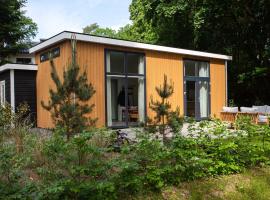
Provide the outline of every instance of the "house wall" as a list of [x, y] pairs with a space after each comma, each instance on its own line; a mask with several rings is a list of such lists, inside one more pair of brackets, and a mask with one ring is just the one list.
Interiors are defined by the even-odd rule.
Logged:
[[[47, 128], [53, 128], [53, 121], [52, 121], [50, 113], [44, 109], [41, 105], [41, 101], [44, 101], [45, 104], [47, 104], [50, 98], [49, 91], [51, 89], [55, 89], [55, 86], [51, 78], [51, 69], [49, 61], [41, 62], [40, 61], [40, 54], [41, 53], [37, 53], [35, 57], [35, 61], [38, 66], [37, 76], [36, 80], [37, 108], [37, 125], [38, 127]], [[71, 51], [70, 42], [65, 41], [67, 42], [62, 42], [62, 43], [51, 48], [58, 47], [60, 47], [60, 56], [53, 59], [58, 73], [62, 78], [63, 70], [67, 64], [70, 59], [71, 55]], [[48, 49], [45, 50], [41, 52], [42, 53], [48, 50]]]
[[1, 73], [0, 74], [0, 81], [5, 81], [5, 92], [6, 100], [9, 104], [10, 102], [10, 70], [7, 70]]
[[36, 95], [36, 71], [26, 70], [14, 70], [14, 81], [15, 105], [16, 109], [21, 103], [25, 102], [29, 105], [31, 117], [34, 122], [36, 121]]
[[[169, 100], [172, 105], [172, 108], [180, 107], [181, 114], [184, 114], [183, 80], [183, 58], [189, 58], [196, 59], [196, 57], [190, 57], [177, 54], [152, 51], [146, 51], [135, 49], [104, 45], [78, 41], [77, 46], [77, 59], [80, 66], [87, 71], [88, 79], [93, 85], [96, 91], [96, 93], [89, 103], [93, 103], [96, 105], [91, 115], [91, 117], [98, 117], [97, 126], [105, 126], [105, 80], [104, 53], [105, 49], [110, 49], [130, 51], [145, 53], [146, 59], [146, 96], [147, 114], [150, 118], [154, 116], [148, 106], [151, 98], [155, 99], [158, 98], [154, 88], [163, 83], [163, 77], [165, 73], [174, 84], [174, 94]], [[55, 88], [50, 76], [51, 67], [48, 61], [40, 63], [40, 53], [36, 53], [36, 64], [38, 64], [37, 83], [37, 123], [38, 127], [48, 128], [52, 128], [53, 124], [50, 115], [50, 113], [42, 108], [41, 103], [42, 99], [46, 103], [49, 99], [49, 88]], [[210, 61], [211, 101], [211, 110], [212, 116], [218, 116], [223, 105], [225, 105], [225, 65], [224, 61], [216, 60], [207, 60]], [[66, 41], [54, 46], [55, 47], [60, 46], [60, 57], [54, 58], [55, 65], [58, 73], [62, 74], [64, 69], [71, 57], [71, 49], [69, 41]]]
[[34, 54], [18, 54], [16, 55], [12, 55], [8, 57], [8, 61], [12, 63], [17, 63], [16, 60], [18, 58], [29, 58], [31, 59], [31, 63], [28, 64], [35, 64], [35, 58]]
[[222, 107], [226, 105], [226, 73], [225, 62], [224, 60], [220, 60], [213, 59], [210, 63], [210, 73], [211, 93], [211, 116], [219, 118], [220, 116], [220, 112], [222, 109]]

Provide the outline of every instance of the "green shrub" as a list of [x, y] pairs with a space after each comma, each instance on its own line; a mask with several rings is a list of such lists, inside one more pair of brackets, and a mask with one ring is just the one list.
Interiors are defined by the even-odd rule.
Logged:
[[210, 120], [191, 125], [189, 129], [194, 134], [184, 137], [177, 134], [166, 143], [162, 143], [162, 138], [156, 138], [144, 131], [138, 133], [137, 142], [130, 144], [124, 144], [119, 152], [113, 152], [111, 148], [113, 140], [113, 131], [102, 129], [94, 129], [79, 134], [67, 140], [62, 129], [58, 127], [50, 137], [43, 137], [36, 134], [28, 134], [24, 135], [23, 152], [16, 152], [16, 142], [6, 137], [0, 148], [0, 196], [6, 199], [118, 199], [124, 199], [128, 196], [137, 194], [145, 190], [160, 191], [165, 185], [176, 185], [182, 182], [207, 177], [237, 173], [254, 166], [260, 166], [270, 164], [270, 126], [259, 126], [241, 122], [241, 130], [226, 130], [226, 125], [218, 120]]

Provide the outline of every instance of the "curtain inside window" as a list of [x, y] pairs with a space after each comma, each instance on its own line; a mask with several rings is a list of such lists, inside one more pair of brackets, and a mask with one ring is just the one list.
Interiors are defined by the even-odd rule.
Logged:
[[200, 102], [199, 100], [200, 108], [200, 116], [201, 118], [208, 117], [208, 85], [207, 81], [201, 81], [199, 82], [199, 86]]
[[208, 63], [206, 62], [197, 62], [198, 64], [199, 77], [209, 77], [209, 70]]
[[[139, 122], [144, 122], [145, 120], [145, 113], [144, 108], [145, 110], [144, 99], [144, 78], [139, 78], [138, 81], [138, 108], [139, 118]], [[140, 56], [139, 67], [139, 74], [144, 74], [144, 57], [142, 56]]]

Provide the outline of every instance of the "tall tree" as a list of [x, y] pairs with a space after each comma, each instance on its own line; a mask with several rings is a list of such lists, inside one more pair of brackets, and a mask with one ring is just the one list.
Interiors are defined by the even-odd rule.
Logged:
[[74, 37], [71, 40], [72, 54], [72, 58], [67, 68], [63, 73], [63, 82], [57, 73], [56, 68], [52, 59], [50, 60], [51, 66], [51, 77], [56, 87], [56, 90], [50, 89], [50, 99], [47, 105], [42, 101], [41, 103], [43, 107], [47, 110], [51, 112], [51, 115], [56, 125], [64, 128], [66, 132], [68, 141], [73, 134], [82, 132], [87, 126], [92, 126], [97, 120], [91, 118], [86, 114], [90, 114], [94, 106], [94, 104], [89, 105], [88, 102], [95, 93], [95, 91], [91, 83], [88, 83], [86, 71], [80, 74], [80, 67], [77, 62], [76, 57], [76, 41]]
[[25, 12], [23, 9], [27, 1], [25, 0], [0, 0], [0, 64], [5, 62], [6, 58], [8, 55], [17, 53], [21, 48], [26, 48], [28, 43], [30, 39], [36, 35], [37, 25], [30, 18], [25, 16]]
[[130, 24], [128, 24], [124, 26], [119, 28], [119, 30], [115, 30], [111, 28], [105, 27], [107, 28], [100, 27], [97, 23], [93, 23], [83, 28], [83, 33], [112, 38], [128, 40], [140, 42], [155, 43], [156, 41], [156, 34], [149, 29], [145, 27], [141, 27]]
[[233, 60], [229, 66], [229, 86], [230, 98], [233, 98], [238, 105], [250, 105], [256, 102], [263, 104], [270, 104], [270, 93], [266, 91], [270, 89], [270, 11], [270, 0], [228, 0], [224, 1], [220, 0], [192, 0], [188, 1], [184, 0], [175, 0], [171, 1], [159, 0], [133, 0], [130, 7], [131, 17], [135, 26], [139, 27], [143, 27], [147, 25], [151, 30], [157, 34], [157, 43], [170, 46], [229, 54], [233, 56]]

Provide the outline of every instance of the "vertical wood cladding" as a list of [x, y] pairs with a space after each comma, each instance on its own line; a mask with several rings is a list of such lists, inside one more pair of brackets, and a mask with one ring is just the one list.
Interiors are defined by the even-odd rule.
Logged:
[[167, 77], [168, 81], [172, 81], [174, 88], [174, 92], [172, 96], [168, 100], [171, 104], [173, 109], [179, 106], [181, 115], [185, 114], [184, 113], [183, 88], [183, 61], [181, 55], [168, 53], [159, 52], [151, 51], [146, 51], [146, 89], [147, 97], [146, 95], [147, 113], [148, 117], [153, 118], [154, 114], [148, 106], [150, 102], [151, 96], [154, 100], [156, 99], [160, 100], [160, 98], [157, 94], [155, 87], [162, 85], [164, 78], [164, 73]]
[[[35, 59], [38, 66], [38, 69], [36, 81], [37, 105], [37, 125], [38, 127], [47, 128], [53, 128], [54, 126], [53, 121], [52, 121], [50, 112], [46, 111], [41, 105], [41, 101], [44, 101], [45, 104], [47, 104], [50, 98], [49, 91], [49, 89], [55, 89], [55, 86], [51, 78], [51, 68], [50, 63], [49, 61], [41, 62], [40, 61], [40, 53], [38, 53], [37, 52]], [[71, 50], [70, 43], [69, 41], [65, 41], [60, 44], [53, 47], [48, 49], [53, 49], [52, 48], [60, 46], [60, 56], [56, 58], [53, 59], [54, 62], [56, 67], [57, 72], [61, 78], [63, 75], [63, 71], [66, 66], [67, 68], [68, 61], [70, 61], [71, 55]], [[45, 52], [49, 50], [47, 49], [41, 52], [41, 53]]]
[[226, 75], [225, 62], [224, 60], [220, 60], [212, 59], [210, 63], [210, 73], [211, 93], [211, 116], [214, 117], [220, 117], [220, 111], [222, 111], [222, 107], [225, 106], [226, 102]]
[[11, 71], [7, 70], [1, 73], [0, 74], [0, 81], [5, 81], [5, 92], [6, 100], [9, 104], [10, 102], [10, 72]]
[[36, 103], [36, 71], [28, 70], [14, 70], [14, 84], [15, 90], [14, 88], [15, 96], [15, 107], [18, 107], [21, 103], [26, 102], [29, 106], [32, 120], [36, 121], [36, 112], [37, 108]]

